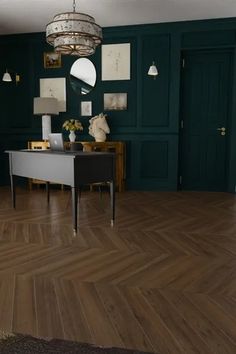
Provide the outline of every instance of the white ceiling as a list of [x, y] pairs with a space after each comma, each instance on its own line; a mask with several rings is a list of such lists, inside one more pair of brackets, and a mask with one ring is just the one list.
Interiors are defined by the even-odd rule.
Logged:
[[[217, 18], [236, 17], [236, 0], [77, 0], [76, 5], [76, 11], [86, 13], [93, 16], [97, 24], [103, 27], [113, 26], [167, 22], [190, 20]], [[72, 11], [72, 0], [0, 0], [0, 34], [24, 33], [37, 32], [44, 32], [46, 24], [51, 21], [54, 15], [58, 13]]]

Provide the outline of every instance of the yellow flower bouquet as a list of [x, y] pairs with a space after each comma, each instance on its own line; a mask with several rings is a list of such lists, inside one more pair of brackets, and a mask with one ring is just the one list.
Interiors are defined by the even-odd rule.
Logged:
[[63, 128], [68, 131], [74, 131], [81, 130], [82, 132], [83, 128], [83, 127], [80, 121], [78, 120], [72, 119], [68, 119], [70, 120], [67, 120], [63, 123], [62, 128]]

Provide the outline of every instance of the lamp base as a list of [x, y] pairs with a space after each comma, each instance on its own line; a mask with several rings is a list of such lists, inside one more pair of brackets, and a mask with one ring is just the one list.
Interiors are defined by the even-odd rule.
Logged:
[[51, 116], [49, 115], [43, 115], [42, 118], [42, 139], [44, 140], [48, 140], [48, 135], [51, 134]]

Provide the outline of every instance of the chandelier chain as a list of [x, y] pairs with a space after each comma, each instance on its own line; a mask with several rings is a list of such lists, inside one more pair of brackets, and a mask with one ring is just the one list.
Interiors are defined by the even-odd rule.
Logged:
[[73, 12], [76, 12], [76, 5], [75, 0], [73, 0]]

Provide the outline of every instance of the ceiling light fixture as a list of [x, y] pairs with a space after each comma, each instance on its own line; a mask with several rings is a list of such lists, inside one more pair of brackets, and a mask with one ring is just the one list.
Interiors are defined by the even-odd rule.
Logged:
[[76, 12], [75, 6], [75, 0], [73, 0], [73, 12], [61, 13], [54, 16], [53, 21], [46, 25], [46, 40], [50, 45], [54, 46], [55, 52], [60, 53], [66, 55], [77, 55], [82, 57], [87, 56], [94, 54], [97, 46], [101, 44], [102, 38], [102, 28], [96, 24], [94, 18], [86, 14]]

